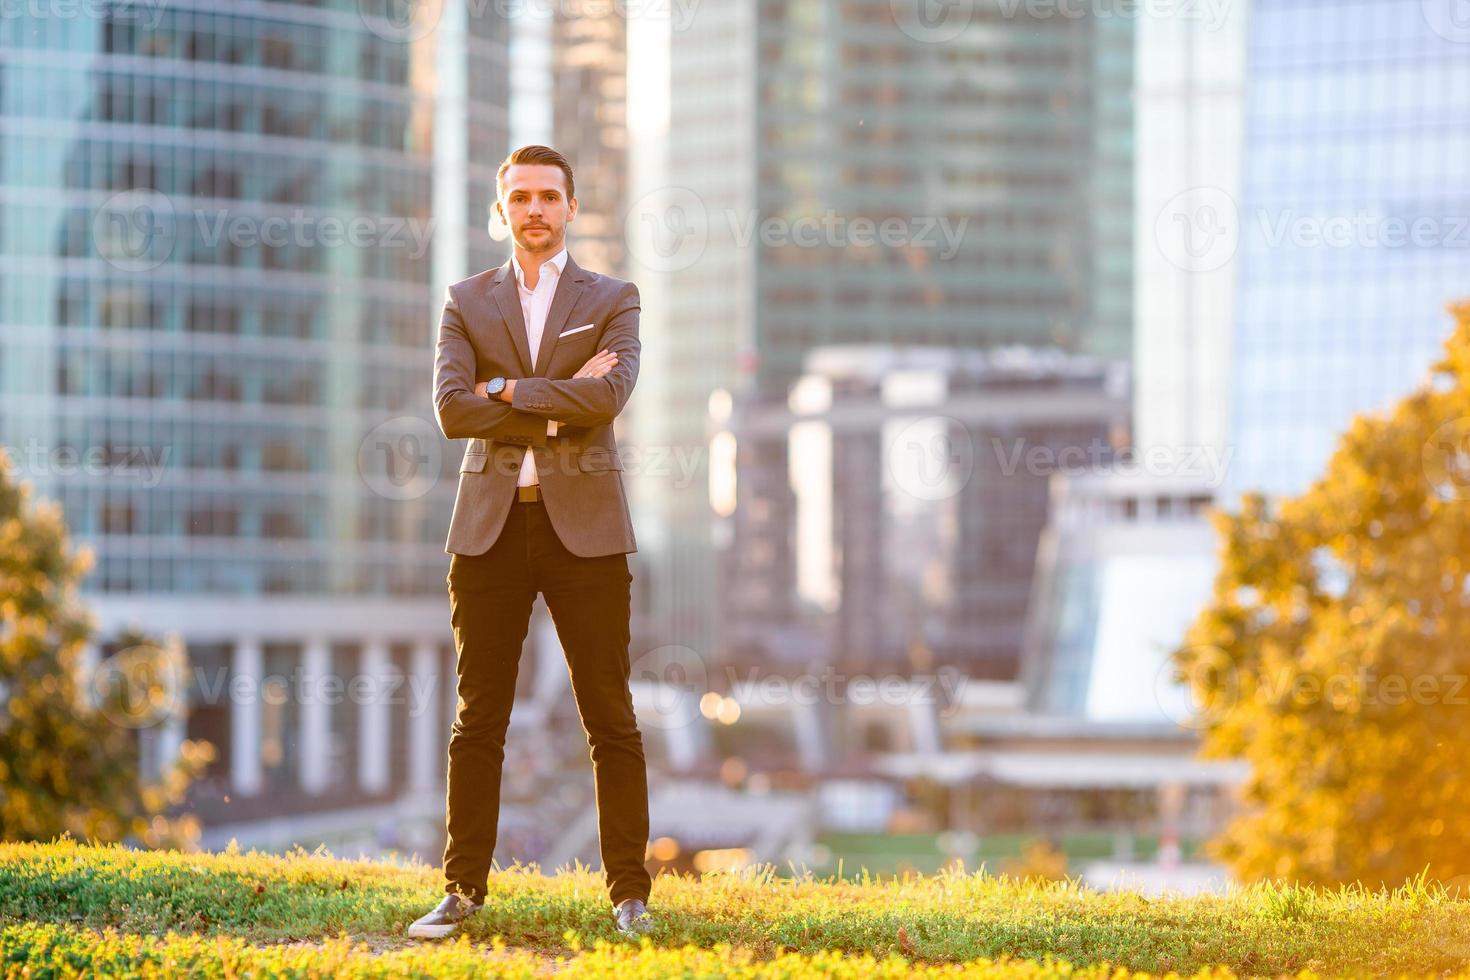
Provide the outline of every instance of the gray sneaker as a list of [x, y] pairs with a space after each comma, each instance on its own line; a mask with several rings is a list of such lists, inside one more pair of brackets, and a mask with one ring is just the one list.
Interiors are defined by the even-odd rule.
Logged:
[[649, 932], [653, 927], [653, 922], [651, 917], [648, 913], [644, 902], [637, 899], [626, 899], [615, 907], [615, 918], [619, 932], [628, 935], [636, 935]]
[[465, 918], [483, 907], [455, 894], [446, 894], [436, 908], [415, 921], [408, 927], [406, 935], [410, 938], [437, 939], [446, 937], [454, 933]]

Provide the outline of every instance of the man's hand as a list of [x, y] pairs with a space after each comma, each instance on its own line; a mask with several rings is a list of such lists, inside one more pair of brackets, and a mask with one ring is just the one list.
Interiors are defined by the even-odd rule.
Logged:
[[[574, 374], [572, 378], [601, 377], [607, 374], [617, 363], [617, 352], [605, 350], [593, 356]], [[497, 398], [502, 401], [510, 402], [513, 397], [515, 379], [507, 379], [506, 384]], [[488, 382], [482, 381], [475, 385], [475, 393], [482, 398], [486, 396]]]
[[617, 352], [603, 350], [591, 358], [574, 374], [573, 378], [596, 377], [601, 377], [608, 373], [617, 363]]

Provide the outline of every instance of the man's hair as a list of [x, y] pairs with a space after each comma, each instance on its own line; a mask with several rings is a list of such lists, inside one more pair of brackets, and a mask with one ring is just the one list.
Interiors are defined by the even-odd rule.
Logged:
[[575, 197], [573, 172], [569, 163], [563, 155], [550, 147], [542, 145], [527, 145], [514, 150], [504, 159], [497, 172], [497, 198], [504, 195], [504, 177], [509, 167], [515, 164], [550, 165], [559, 167], [564, 174], [568, 199]]

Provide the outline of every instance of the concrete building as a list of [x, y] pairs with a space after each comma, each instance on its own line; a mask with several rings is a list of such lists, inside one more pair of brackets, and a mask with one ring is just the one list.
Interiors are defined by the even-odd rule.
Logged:
[[[802, 373], [805, 354], [821, 345], [892, 344], [980, 350], [1005, 345], [1050, 346], [1086, 356], [1127, 357], [1131, 333], [1132, 194], [1131, 147], [1132, 18], [1036, 16], [963, 4], [936, 25], [913, 18], [909, 5], [819, 3], [704, 6], [674, 29], [669, 189], [644, 201], [648, 264], [670, 274], [669, 374], [663, 405], [672, 447], [706, 446], [710, 395], [779, 400]], [[715, 607], [713, 528], [706, 501], [688, 492], [675, 499], [659, 583], [674, 641], [708, 652], [721, 645], [707, 612]], [[846, 450], [841, 465], [866, 465]]]
[[1452, 3], [1411, 4], [1389, 0], [1307, 7], [1282, 0], [1255, 2], [1250, 19], [1243, 181], [1238, 220], [1238, 290], [1230, 410], [1230, 437], [1237, 449], [1227, 485], [1228, 503], [1248, 489], [1277, 495], [1299, 493], [1318, 476], [1353, 414], [1387, 408], [1423, 380], [1453, 326], [1445, 307], [1466, 297], [1467, 211], [1463, 190], [1470, 175], [1470, 60], [1464, 56], [1470, 33]]
[[1116, 362], [1051, 352], [1006, 349], [989, 352], [856, 345], [817, 349], [786, 400], [739, 402], [715, 438], [722, 467], [711, 484], [734, 489], [714, 502], [722, 518], [721, 617], [727, 642], [717, 661], [834, 664], [847, 668], [930, 671], [947, 664], [974, 678], [1015, 679], [1038, 544], [1048, 517], [1048, 484], [1053, 473], [1109, 453], [1128, 416], [1126, 373]]
[[[444, 284], [503, 260], [482, 226], [507, 140], [507, 24], [490, 10], [472, 17], [457, 3], [421, 10], [406, 24], [369, 5], [194, 4], [153, 7], [100, 6], [67, 18], [36, 10], [0, 19], [0, 256], [0, 436], [39, 495], [59, 500], [75, 537], [98, 557], [84, 594], [100, 625], [93, 661], [109, 655], [125, 628], [179, 636], [193, 658], [186, 706], [150, 743], [164, 756], [185, 734], [215, 741], [221, 756], [191, 801], [210, 828], [237, 828], [245, 839], [280, 843], [333, 828], [334, 839], [371, 838], [387, 817], [442, 822], [443, 745], [452, 716], [454, 665], [444, 589], [446, 535], [459, 453], [440, 439], [427, 395], [433, 340]], [[364, 697], [323, 694], [328, 679], [370, 687]]]

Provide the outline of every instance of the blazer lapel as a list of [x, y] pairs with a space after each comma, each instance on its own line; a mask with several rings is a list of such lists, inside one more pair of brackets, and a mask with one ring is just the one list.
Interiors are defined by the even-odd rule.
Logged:
[[[584, 287], [585, 273], [573, 261], [569, 252], [546, 320], [539, 347], [536, 365], [532, 376], [545, 377], [561, 332], [567, 321]], [[510, 276], [514, 290], [514, 273]], [[519, 305], [518, 295], [516, 301], [517, 309]]]
[[517, 352], [521, 367], [527, 377], [531, 375], [531, 363], [528, 336], [518, 293], [518, 281], [510, 263], [515, 261], [513, 253], [511, 257], [501, 269], [500, 276], [492, 290], [493, 297], [500, 310], [503, 321]]

